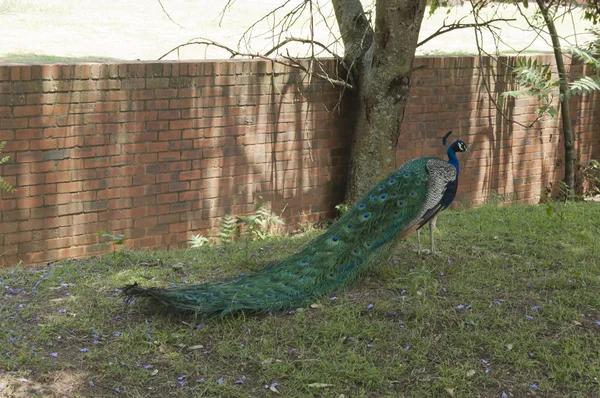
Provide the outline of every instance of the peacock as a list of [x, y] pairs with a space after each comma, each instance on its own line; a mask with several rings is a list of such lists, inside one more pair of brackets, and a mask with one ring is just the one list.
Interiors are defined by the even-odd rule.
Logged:
[[[298, 252], [271, 266], [252, 275], [223, 279], [216, 282], [167, 288], [144, 288], [135, 283], [122, 288], [127, 299], [138, 298], [148, 299], [168, 312], [187, 312], [202, 316], [218, 315], [223, 316], [235, 312], [265, 312], [305, 305], [315, 298], [345, 289], [357, 284], [369, 270], [369, 263], [378, 249], [395, 238], [405, 237], [417, 230], [450, 205], [456, 195], [460, 168], [456, 153], [467, 151], [467, 146], [463, 141], [457, 140], [447, 148], [448, 161], [433, 157], [419, 157], [410, 160], [377, 184], [360, 200], [322, 234], [314, 239]], [[444, 143], [451, 131], [442, 138]]]

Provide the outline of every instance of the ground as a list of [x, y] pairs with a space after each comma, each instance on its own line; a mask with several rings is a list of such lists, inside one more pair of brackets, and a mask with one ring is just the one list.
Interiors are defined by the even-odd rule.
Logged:
[[145, 303], [124, 304], [117, 288], [135, 281], [147, 286], [167, 286], [172, 283], [195, 283], [254, 271], [297, 250], [319, 231], [312, 231], [297, 237], [275, 238], [250, 244], [248, 251], [244, 243], [170, 252], [138, 252], [118, 251], [98, 259], [65, 262], [41, 269], [16, 268], [0, 270], [0, 287], [4, 293], [0, 305], [0, 397], [85, 397], [272, 396], [303, 397], [307, 396], [500, 397], [546, 396], [557, 397], [588, 397], [600, 394], [597, 378], [600, 373], [600, 282], [597, 260], [600, 248], [599, 203], [579, 203], [505, 207], [490, 203], [478, 209], [450, 210], [440, 214], [436, 243], [442, 255], [418, 257], [415, 251], [416, 238], [406, 239], [393, 259], [374, 268], [372, 275], [356, 288], [317, 300], [311, 307], [262, 315], [204, 319], [157, 314]]
[[[158, 0], [13, 0], [0, 0], [0, 61], [17, 62], [59, 62], [105, 60], [156, 60], [174, 47], [196, 37], [210, 38], [233, 47], [237, 46], [239, 37], [251, 24], [272, 9], [281, 4], [281, 0], [234, 1], [220, 24], [220, 13], [228, 1], [162, 0], [162, 4], [174, 22], [164, 13]], [[527, 53], [550, 52], [551, 48], [543, 38], [537, 38], [533, 32], [524, 30], [528, 26], [512, 6], [501, 5], [488, 11], [491, 16], [498, 8], [504, 17], [519, 19], [513, 23], [500, 25], [502, 38], [508, 42], [499, 49], [504, 52], [511, 52], [515, 49], [525, 49]], [[473, 29], [462, 29], [435, 39], [418, 49], [418, 54], [457, 54], [474, 53], [476, 49]], [[423, 21], [421, 40], [436, 31], [444, 21], [450, 23], [467, 14], [470, 6], [456, 6], [448, 12], [441, 10]], [[574, 43], [573, 31], [583, 33], [591, 25], [580, 20], [581, 12], [575, 12], [564, 16], [557, 24], [560, 34]], [[228, 58], [229, 54], [221, 50], [195, 46], [182, 49], [179, 53], [173, 53], [166, 59]], [[252, 50], [263, 50], [273, 46], [271, 37], [264, 35], [253, 40]], [[317, 40], [329, 42], [327, 24], [321, 23], [315, 26]], [[335, 27], [330, 1], [320, 0], [321, 11]], [[306, 21], [300, 20], [295, 24], [294, 37], [308, 37]], [[306, 55], [306, 50], [301, 47], [289, 47], [291, 54]], [[489, 36], [485, 41], [488, 51], [494, 49]], [[331, 47], [338, 53], [342, 51], [341, 45]], [[255, 30], [256, 34], [264, 32], [264, 26]], [[531, 5], [527, 12], [532, 15], [535, 9]], [[302, 2], [293, 0], [291, 6]]]

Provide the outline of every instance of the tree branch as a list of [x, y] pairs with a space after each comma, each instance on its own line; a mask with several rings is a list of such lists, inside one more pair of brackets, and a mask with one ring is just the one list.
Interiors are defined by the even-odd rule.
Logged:
[[327, 81], [332, 84], [341, 86], [345, 88], [355, 89], [355, 86], [346, 81], [338, 79], [332, 78], [326, 74], [317, 73], [305, 67], [299, 59], [288, 56], [284, 56], [283, 58], [291, 62], [285, 62], [281, 60], [257, 53], [246, 53], [240, 52], [223, 44], [208, 39], [200, 38], [195, 38], [186, 43], [177, 46], [161, 56], [158, 60], [161, 60], [170, 54], [184, 47], [192, 45], [201, 45], [217, 47], [222, 49], [230, 53], [230, 58], [241, 57], [254, 58], [258, 58], [301, 70], [312, 76], [314, 76]]
[[449, 32], [453, 30], [459, 29], [470, 28], [477, 28], [489, 26], [495, 22], [505, 22], [516, 21], [516, 19], [506, 19], [502, 18], [494, 19], [480, 23], [469, 23], [465, 24], [459, 23], [464, 17], [457, 22], [455, 22], [447, 26], [444, 20], [443, 25], [438, 29], [438, 30], [428, 37], [417, 44], [417, 47], [423, 45], [436, 37]]
[[[362, 76], [361, 71], [365, 68], [365, 64], [361, 61], [374, 42], [374, 31], [360, 1], [361, 0], [332, 0], [333, 5], [341, 36], [345, 49], [344, 57], [347, 63], [357, 68], [357, 72], [354, 77]], [[350, 69], [348, 73], [354, 73]]]
[[173, 20], [163, 5], [161, 0], [157, 0], [160, 5], [162, 9], [162, 10], [171, 22], [183, 29], [185, 29], [185, 28]]

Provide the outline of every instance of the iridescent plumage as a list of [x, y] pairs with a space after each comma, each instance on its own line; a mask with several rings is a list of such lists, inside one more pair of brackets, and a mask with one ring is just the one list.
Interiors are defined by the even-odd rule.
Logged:
[[466, 145], [461, 141], [455, 141], [448, 150], [449, 161], [431, 157], [422, 157], [410, 160], [377, 184], [343, 216], [301, 250], [278, 263], [252, 275], [226, 279], [217, 282], [170, 288], [142, 288], [136, 284], [127, 286], [122, 290], [126, 296], [146, 298], [168, 310], [194, 313], [202, 315], [224, 315], [236, 311], [263, 312], [305, 305], [314, 298], [346, 289], [358, 283], [369, 270], [369, 262], [380, 247], [395, 238], [407, 236], [422, 226], [451, 203], [455, 196], [459, 169], [455, 153], [466, 151]]

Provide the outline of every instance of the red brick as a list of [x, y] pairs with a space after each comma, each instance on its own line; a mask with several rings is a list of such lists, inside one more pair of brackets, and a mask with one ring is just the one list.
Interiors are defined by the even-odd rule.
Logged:
[[117, 198], [121, 197], [121, 188], [113, 188], [111, 189], [106, 189], [98, 192], [97, 197], [98, 200], [108, 199]]
[[69, 247], [73, 244], [73, 238], [69, 237], [64, 237], [66, 238], [60, 238], [50, 239], [46, 240], [46, 248], [50, 250], [55, 249], [57, 249]]
[[57, 186], [57, 192], [62, 193], [73, 192], [77, 192], [82, 190], [82, 182], [69, 182], [67, 183], [58, 183]]
[[18, 182], [18, 186], [23, 186], [32, 185], [43, 184], [45, 180], [45, 174], [26, 174], [22, 175], [19, 175], [17, 180]]
[[13, 113], [14, 117], [31, 116], [41, 115], [41, 106], [37, 105], [28, 105], [26, 106], [18, 106], [13, 108]]
[[47, 173], [45, 179], [46, 183], [66, 182], [71, 180], [71, 172], [69, 171], [63, 171], [61, 172], [57, 172]]
[[87, 224], [92, 223], [98, 221], [98, 214], [94, 213], [89, 213], [91, 214], [86, 214], [74, 215], [73, 218], [73, 223], [74, 225], [81, 224]]
[[175, 193], [169, 193], [171, 194], [166, 194], [158, 195], [156, 199], [158, 204], [167, 203], [172, 203], [177, 201], [178, 199], [178, 195]]
[[134, 100], [146, 100], [153, 99], [154, 97], [154, 90], [135, 90], [137, 91], [132, 91], [131, 95], [131, 99]]

